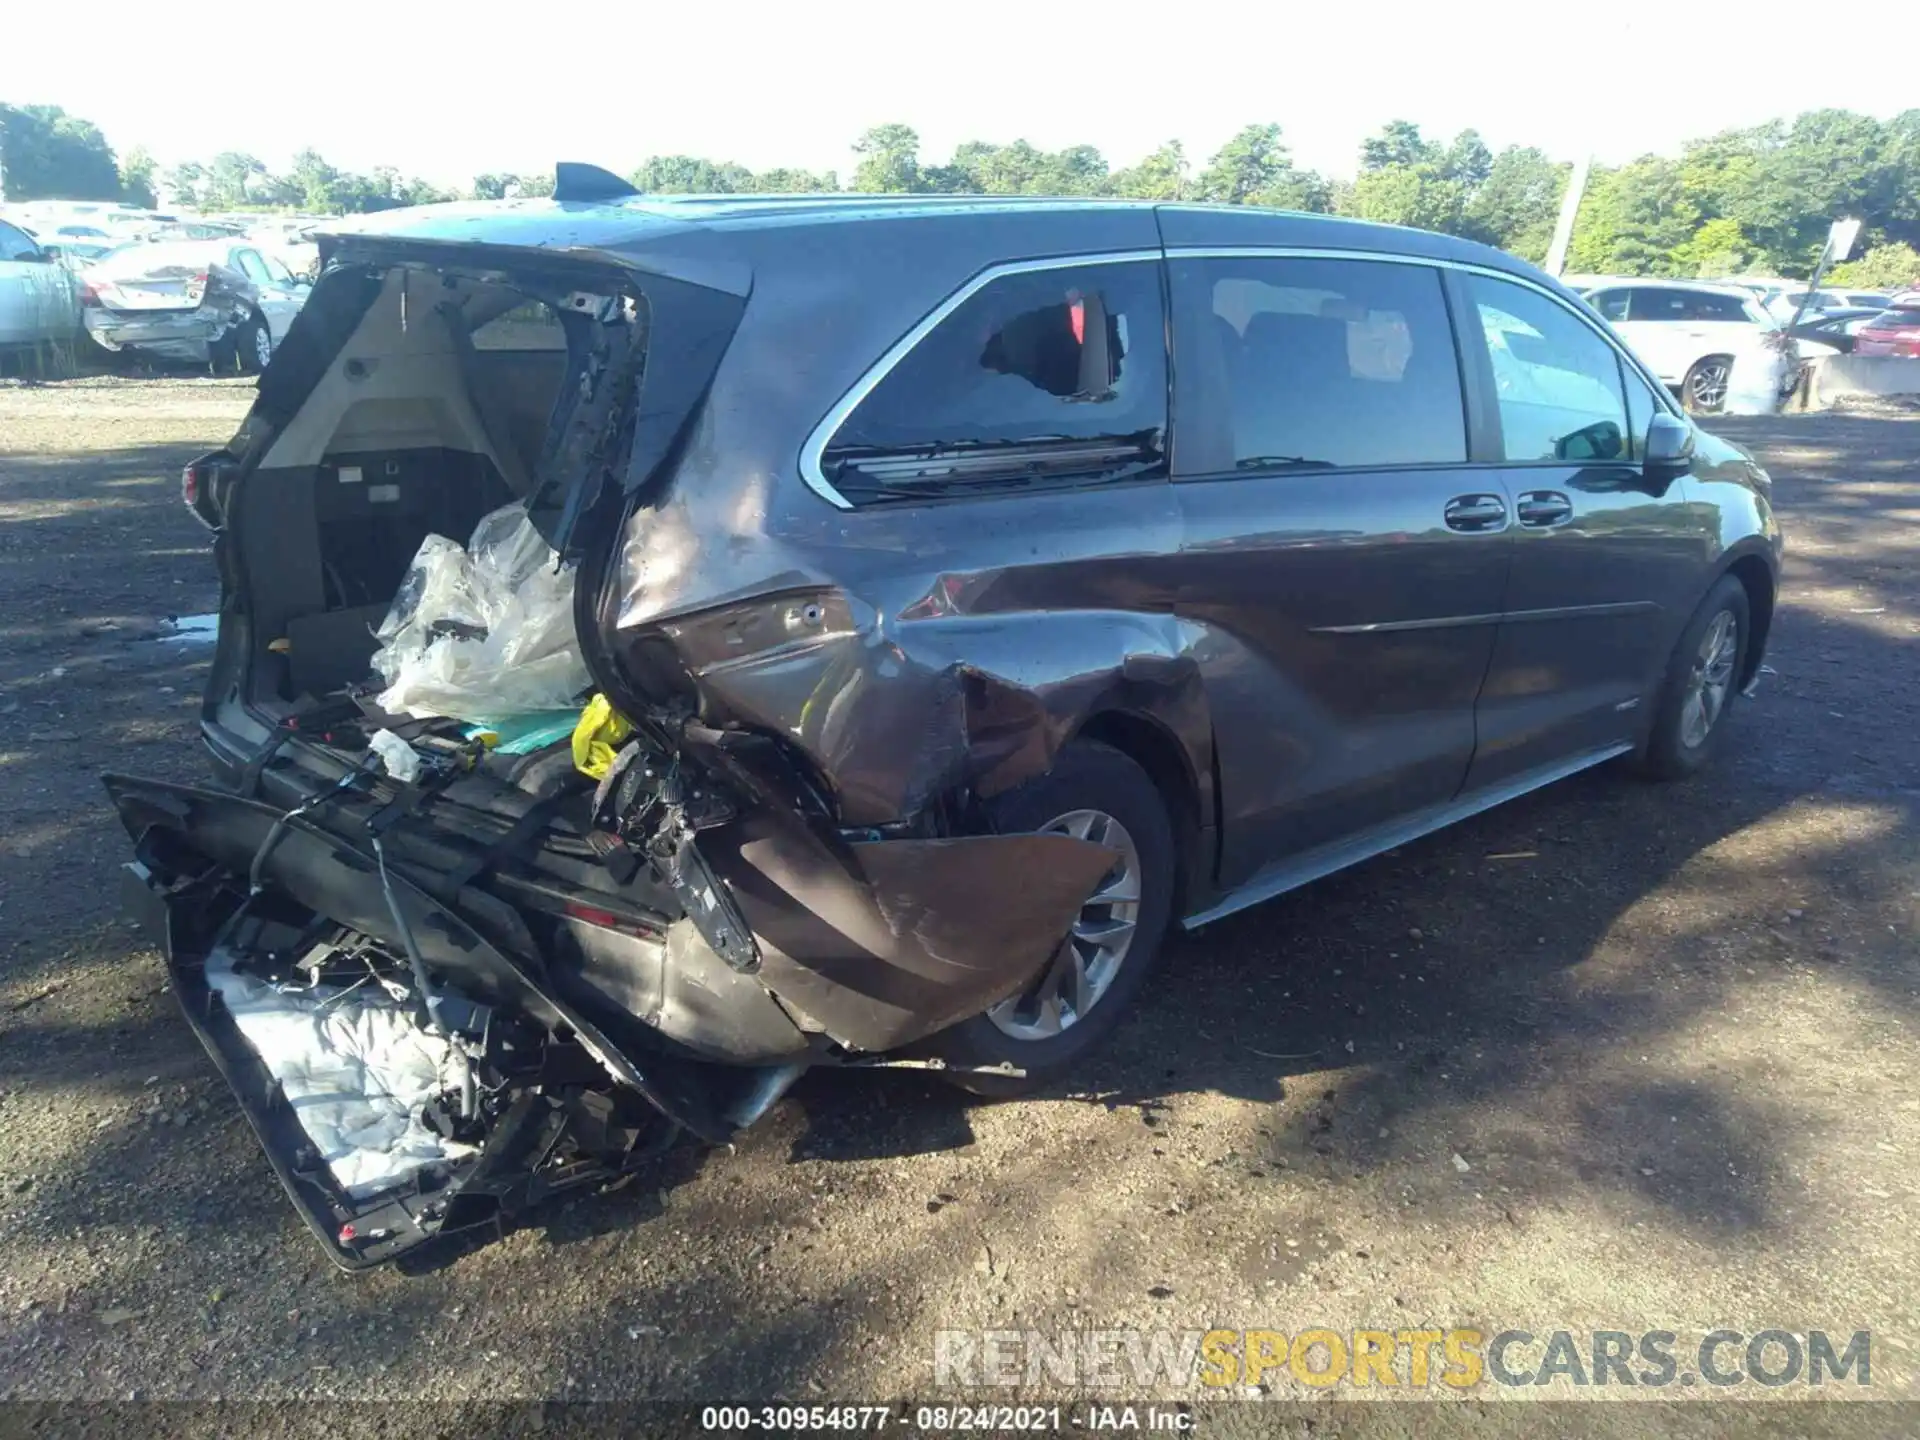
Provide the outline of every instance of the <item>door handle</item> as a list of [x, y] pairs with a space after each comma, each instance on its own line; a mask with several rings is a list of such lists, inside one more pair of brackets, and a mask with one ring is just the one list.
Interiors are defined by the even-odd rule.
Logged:
[[1529, 528], [1552, 528], [1566, 523], [1573, 518], [1573, 504], [1564, 493], [1548, 490], [1535, 490], [1518, 494], [1516, 508], [1519, 524]]
[[1504, 497], [1489, 493], [1475, 493], [1455, 497], [1448, 501], [1443, 512], [1445, 523], [1451, 529], [1464, 532], [1485, 532], [1503, 530], [1507, 523], [1507, 510]]

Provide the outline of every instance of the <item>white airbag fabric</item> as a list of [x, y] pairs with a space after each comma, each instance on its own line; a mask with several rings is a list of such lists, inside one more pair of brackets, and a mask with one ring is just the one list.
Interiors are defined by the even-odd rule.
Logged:
[[372, 982], [348, 990], [329, 986], [284, 991], [234, 970], [225, 951], [216, 951], [207, 961], [206, 976], [246, 1040], [279, 1083], [291, 1108], [340, 1187], [352, 1198], [361, 1199], [397, 1185], [427, 1165], [472, 1155], [476, 1148], [438, 1136], [420, 1119], [423, 1106], [441, 1093], [460, 1090], [470, 1065], [465, 1053], [444, 1038], [420, 1031], [411, 1014]]

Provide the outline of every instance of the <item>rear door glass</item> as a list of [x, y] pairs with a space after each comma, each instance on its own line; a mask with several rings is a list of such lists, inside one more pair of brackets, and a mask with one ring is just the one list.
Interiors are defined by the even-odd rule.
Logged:
[[854, 503], [1041, 483], [1089, 483], [1153, 473], [1162, 463], [1167, 415], [1165, 332], [1158, 267], [1152, 262], [1121, 262], [1022, 271], [994, 279], [961, 302], [881, 377], [830, 438], [821, 460], [824, 477]]
[[[1424, 265], [1300, 257], [1179, 259], [1171, 266], [1182, 474], [1462, 463], [1466, 458], [1466, 435], [1457, 354], [1438, 270]], [[1189, 418], [1198, 422], [1189, 444]]]

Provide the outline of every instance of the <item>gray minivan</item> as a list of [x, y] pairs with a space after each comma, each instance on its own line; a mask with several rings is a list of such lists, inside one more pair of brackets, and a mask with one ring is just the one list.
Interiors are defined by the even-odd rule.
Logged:
[[[176, 992], [302, 1213], [342, 1266], [375, 1264], [445, 1231], [498, 1222], [553, 1190], [619, 1177], [682, 1133], [723, 1143], [812, 1066], [923, 1066], [992, 1094], [1058, 1076], [1116, 1023], [1174, 924], [1198, 926], [1615, 756], [1658, 776], [1687, 775], [1716, 747], [1726, 709], [1760, 670], [1782, 548], [1765, 474], [1744, 452], [1701, 431], [1577, 298], [1514, 257], [1444, 236], [1316, 216], [1201, 206], [951, 197], [640, 197], [592, 166], [562, 166], [556, 198], [391, 211], [323, 237], [324, 270], [229, 447], [188, 467], [187, 497], [213, 531], [225, 598], [202, 726], [215, 780], [205, 788], [107, 776], [137, 853], [132, 897], [163, 931]], [[606, 730], [513, 748], [492, 721], [384, 708], [370, 673], [436, 534], [456, 543], [504, 506], [534, 528], [571, 596], [568, 640]], [[322, 1032], [351, 1008], [389, 1152], [340, 1158], [350, 1120], [286, 1052], [287, 1023]], [[406, 1045], [430, 1056], [403, 1084], [382, 1067]], [[484, 642], [484, 629], [449, 619], [432, 638]]]

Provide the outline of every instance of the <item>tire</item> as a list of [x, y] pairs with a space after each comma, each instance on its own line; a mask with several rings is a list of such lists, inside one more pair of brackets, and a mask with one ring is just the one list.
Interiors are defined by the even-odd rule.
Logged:
[[[1735, 698], [1751, 640], [1750, 602], [1745, 588], [1735, 576], [1725, 574], [1712, 587], [1683, 632], [1668, 663], [1650, 733], [1637, 759], [1639, 771], [1653, 779], [1674, 780], [1694, 774], [1714, 754]], [[1720, 676], [1717, 702], [1713, 698], [1715, 676]], [[1719, 630], [1722, 624], [1730, 626], [1730, 635]]]
[[[1127, 755], [1105, 744], [1079, 739], [1062, 748], [1051, 771], [991, 801], [988, 808], [1000, 833], [1028, 833], [1052, 828], [1075, 834], [1082, 822], [1058, 823], [1072, 816], [1092, 814], [1117, 823], [1132, 852], [1139, 899], [1131, 906], [1134, 928], [1105, 982], [1080, 1014], [1063, 1019], [1052, 1034], [1014, 1035], [1008, 1027], [1045, 1032], [1045, 1012], [1034, 1013], [1034, 988], [931, 1038], [926, 1047], [950, 1065], [1011, 1065], [1027, 1072], [1024, 1077], [945, 1072], [948, 1081], [977, 1094], [999, 1096], [1019, 1094], [1062, 1076], [1111, 1032], [1157, 960], [1173, 909], [1178, 867], [1174, 831], [1164, 800], [1146, 772]], [[1096, 939], [1072, 941], [1087, 973], [1096, 977], [1106, 950]], [[1090, 905], [1082, 913], [1081, 924], [1110, 923], [1130, 908], [1123, 902]], [[1086, 838], [1112, 838], [1116, 833], [1093, 820]], [[1123, 861], [1109, 881], [1122, 895], [1127, 864]], [[1060, 973], [1070, 990], [1072, 967]], [[1035, 977], [1034, 987], [1043, 987], [1048, 975]]]
[[1681, 397], [1684, 409], [1690, 414], [1718, 415], [1724, 408], [1732, 367], [1732, 356], [1710, 355], [1697, 360], [1688, 371], [1681, 384]]
[[232, 350], [239, 374], [256, 375], [264, 371], [271, 358], [273, 347], [270, 331], [262, 317], [256, 311], [231, 333]]

